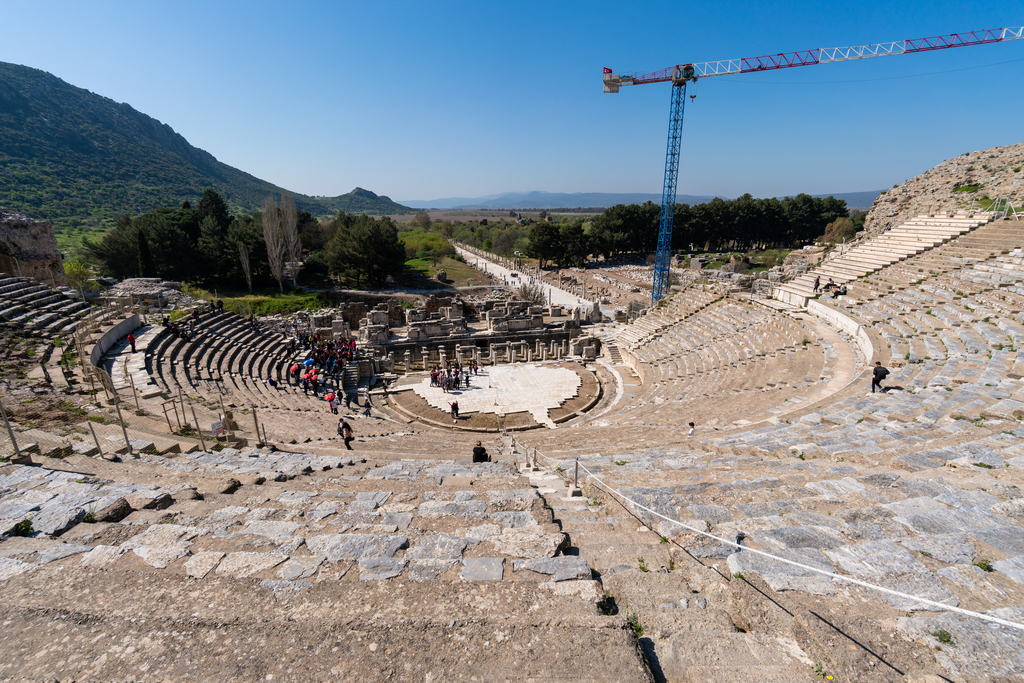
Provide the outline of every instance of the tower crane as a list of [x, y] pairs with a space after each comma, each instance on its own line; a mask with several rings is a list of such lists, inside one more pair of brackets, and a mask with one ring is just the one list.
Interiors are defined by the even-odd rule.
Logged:
[[698, 63], [679, 64], [646, 74], [617, 74], [605, 67], [603, 78], [605, 93], [617, 93], [622, 86], [669, 82], [672, 86], [667, 148], [657, 250], [652, 291], [652, 304], [657, 303], [667, 291], [669, 284], [669, 267], [683, 116], [687, 83], [696, 83], [699, 78], [766, 71], [804, 66], [995, 43], [1024, 38], [1024, 27], [974, 31], [927, 38], [904, 40], [866, 45], [815, 49], [745, 58]]

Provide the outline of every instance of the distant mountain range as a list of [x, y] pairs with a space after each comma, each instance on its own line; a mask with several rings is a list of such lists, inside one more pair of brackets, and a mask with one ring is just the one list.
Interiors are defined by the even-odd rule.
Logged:
[[[471, 198], [458, 197], [430, 200], [405, 200], [400, 203], [417, 209], [543, 209], [566, 208], [605, 208], [619, 204], [641, 204], [647, 201], [661, 204], [661, 194], [629, 193], [554, 193], [535, 191], [531, 192], [510, 192]], [[838, 193], [830, 195], [813, 195], [820, 197], [833, 196], [846, 202], [849, 208], [869, 208], [881, 191]], [[697, 204], [712, 200], [715, 196], [677, 195], [676, 203]]]
[[[280, 187], [222, 163], [207, 152], [193, 146], [169, 126], [126, 105], [69, 84], [50, 74], [33, 68], [0, 62], [0, 205], [54, 222], [57, 231], [109, 226], [121, 213], [135, 215], [163, 206], [178, 207], [185, 200], [196, 202], [208, 186], [219, 193], [233, 211], [254, 212], [267, 195], [280, 195]], [[320, 216], [335, 215], [340, 209], [353, 213], [393, 214], [408, 213], [411, 209], [358, 187], [350, 193], [335, 197], [314, 197], [293, 193], [298, 208]]]

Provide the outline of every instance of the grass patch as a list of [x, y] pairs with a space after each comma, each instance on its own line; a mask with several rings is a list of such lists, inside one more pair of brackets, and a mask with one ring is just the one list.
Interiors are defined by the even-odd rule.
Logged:
[[994, 572], [995, 570], [991, 563], [986, 559], [980, 559], [972, 564], [979, 568], [988, 573]]
[[440, 259], [420, 258], [414, 258], [406, 261], [406, 272], [398, 277], [407, 281], [407, 285], [421, 283], [424, 279], [435, 282], [439, 286], [443, 285], [435, 280], [438, 270], [444, 270], [446, 274], [446, 280], [444, 285], [460, 287], [467, 286], [468, 280], [472, 278], [474, 285], [480, 285], [485, 283], [485, 276], [471, 266], [460, 260], [446, 256]]
[[305, 292], [301, 290], [287, 290], [282, 294], [271, 289], [260, 290], [252, 294], [228, 291], [214, 293], [197, 285], [185, 284], [182, 291], [195, 299], [203, 299], [210, 302], [222, 300], [226, 310], [246, 315], [252, 313], [261, 317], [286, 314], [309, 309], [329, 308], [335, 305], [327, 292]]
[[636, 636], [638, 638], [642, 638], [644, 633], [644, 629], [640, 621], [639, 614], [635, 611], [631, 611], [627, 617], [627, 623]]
[[943, 629], [941, 629], [931, 633], [931, 635], [937, 639], [940, 643], [954, 647], [956, 647], [951, 635], [949, 632]]

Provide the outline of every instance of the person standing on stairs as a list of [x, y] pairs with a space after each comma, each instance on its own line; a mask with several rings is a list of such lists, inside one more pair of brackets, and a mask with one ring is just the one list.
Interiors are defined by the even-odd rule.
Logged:
[[127, 336], [127, 341], [131, 348], [131, 352], [134, 354], [136, 351], [136, 339], [130, 332]]

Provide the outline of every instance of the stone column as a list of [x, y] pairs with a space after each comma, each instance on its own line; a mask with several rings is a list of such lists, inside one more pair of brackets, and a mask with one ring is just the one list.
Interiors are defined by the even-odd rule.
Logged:
[[408, 375], [411, 369], [411, 355], [412, 355], [410, 350], [406, 350], [404, 354], [405, 374]]
[[527, 348], [526, 351], [526, 362], [530, 364], [533, 360], [533, 351], [531, 348]]

